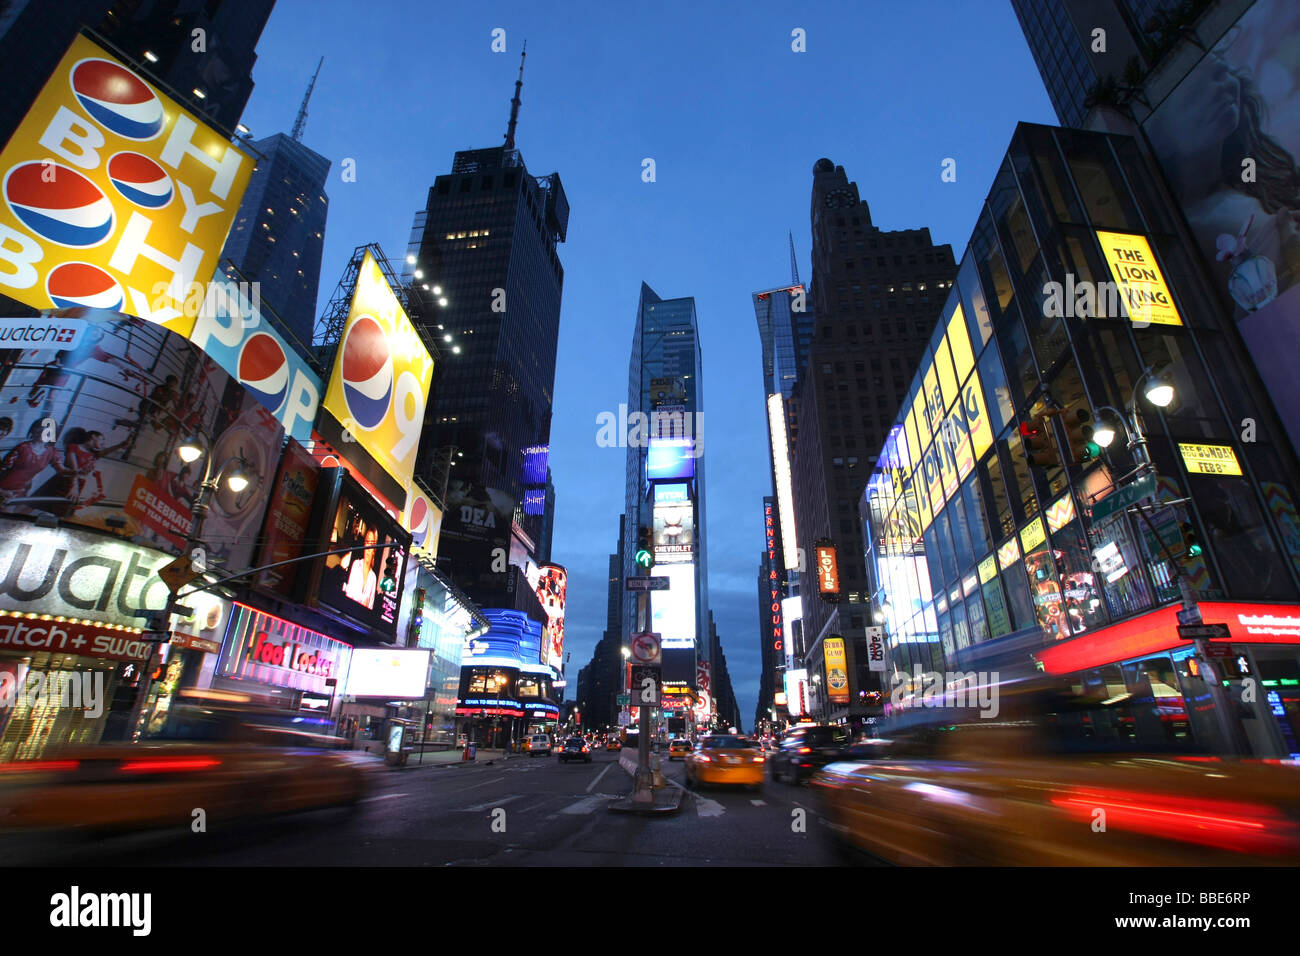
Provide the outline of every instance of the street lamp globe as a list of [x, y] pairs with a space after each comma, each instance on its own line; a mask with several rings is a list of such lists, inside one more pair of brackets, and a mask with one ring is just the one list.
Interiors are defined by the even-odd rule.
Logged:
[[240, 461], [227, 477], [226, 482], [228, 488], [235, 493], [243, 492], [252, 482], [253, 475], [247, 463]]
[[1147, 400], [1157, 407], [1168, 407], [1174, 399], [1176, 393], [1173, 386], [1164, 376], [1154, 375], [1148, 383], [1144, 393]]
[[1103, 420], [1099, 420], [1093, 431], [1093, 441], [1102, 448], [1107, 448], [1113, 443], [1116, 433], [1113, 425]]
[[188, 464], [196, 461], [203, 455], [203, 448], [200, 440], [197, 435], [192, 435], [185, 438], [177, 448], [177, 453], [183, 462]]

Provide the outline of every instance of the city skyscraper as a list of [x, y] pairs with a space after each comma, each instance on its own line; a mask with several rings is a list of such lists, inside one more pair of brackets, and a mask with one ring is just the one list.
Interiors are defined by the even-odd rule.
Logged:
[[[873, 224], [869, 207], [841, 167], [824, 158], [814, 165], [811, 204], [813, 274], [811, 288], [816, 323], [807, 366], [795, 389], [800, 411], [800, 428], [791, 463], [796, 530], [808, 572], [801, 600], [802, 639], [793, 651], [816, 675], [824, 638], [835, 634], [845, 639], [852, 697], [848, 705], [833, 709], [822, 706], [822, 717], [863, 715], [862, 697], [873, 689], [860, 653], [870, 621], [860, 522], [856, 505], [897, 413], [956, 272], [951, 246], [933, 244], [928, 228], [885, 231]], [[838, 594], [820, 600], [821, 585], [812, 567], [818, 542], [833, 543], [838, 563]], [[813, 687], [825, 687], [825, 674]]]
[[1199, 12], [1186, 21], [1175, 0], [1010, 0], [1062, 126], [1081, 127], [1099, 92], [1121, 82], [1130, 86], [1147, 71], [1184, 25], [1189, 25]]
[[259, 282], [261, 303], [271, 309], [305, 347], [312, 343], [328, 204], [325, 187], [331, 164], [329, 160], [289, 136], [279, 133], [246, 144], [260, 156], [223, 251], [223, 258], [231, 261], [244, 280]]
[[506, 140], [503, 146], [456, 152], [450, 173], [436, 177], [424, 209], [416, 214], [402, 280], [409, 289], [414, 320], [443, 348], [445, 358], [435, 373], [416, 471], [438, 489], [449, 476], [448, 515], [441, 542], [450, 574], [459, 581], [491, 575], [504, 584], [499, 570], [477, 567], [476, 550], [463, 548], [456, 520], [457, 502], [473, 497], [479, 504], [492, 499], [497, 536], [515, 563], [525, 564], [541, 552], [547, 524], [540, 509], [523, 507], [525, 480], [526, 449], [538, 449], [540, 476], [546, 475], [564, 273], [556, 248], [566, 238], [569, 207], [559, 175], [531, 176], [514, 144], [523, 69], [521, 62]]
[[[662, 299], [643, 282], [637, 308], [630, 359], [626, 418], [630, 427], [626, 435], [625, 512], [628, 531], [624, 539], [622, 576], [634, 576], [639, 527], [654, 534], [655, 574], [671, 578], [670, 590], [652, 593], [650, 630], [661, 632], [663, 645], [663, 677], [665, 684], [686, 689], [695, 685], [697, 654], [707, 636], [708, 602], [703, 422], [702, 360], [694, 298]], [[624, 644], [636, 628], [637, 600], [630, 594], [623, 597]], [[633, 413], [649, 417], [649, 426], [638, 428]]]

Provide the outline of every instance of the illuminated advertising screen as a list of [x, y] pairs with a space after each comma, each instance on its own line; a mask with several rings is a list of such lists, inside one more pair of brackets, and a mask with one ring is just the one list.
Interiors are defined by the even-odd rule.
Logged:
[[236, 493], [223, 480], [212, 495], [202, 534], [209, 567], [249, 568], [283, 440], [283, 430], [262, 404], [183, 337], [141, 319], [95, 310], [63, 310], [49, 317], [31, 320], [33, 332], [56, 328], [58, 335], [75, 336], [75, 347], [10, 351], [0, 386], [0, 511], [59, 519], [176, 554], [184, 546], [192, 524], [192, 508], [204, 476], [205, 458], [186, 464], [175, 451], [183, 439], [196, 433], [218, 470], [242, 459], [250, 484]]
[[524, 463], [523, 467], [524, 485], [531, 487], [543, 487], [547, 484], [549, 451], [549, 445], [536, 445], [524, 448]]
[[695, 564], [669, 564], [656, 571], [655, 577], [667, 577], [670, 581], [669, 589], [650, 592], [652, 624], [651, 630], [662, 635], [661, 644], [662, 648], [694, 648], [696, 638]]
[[[292, 560], [303, 555], [303, 545], [309, 528], [312, 505], [319, 478], [319, 467], [314, 458], [292, 439], [285, 446], [263, 527], [263, 546], [258, 559], [259, 567]], [[301, 563], [292, 563], [269, 569], [260, 573], [257, 579], [258, 585], [290, 597]]]
[[[394, 634], [401, 595], [397, 582], [403, 581], [410, 535], [342, 469], [324, 469], [321, 473], [321, 489], [327, 491], [336, 487], [337, 493], [324, 498], [326, 509], [319, 544], [320, 552], [356, 548], [351, 553], [330, 555], [320, 560], [318, 567], [319, 584], [311, 594], [318, 604], [331, 609], [354, 621], [389, 635]], [[384, 587], [387, 581], [393, 582], [390, 588]]]
[[403, 527], [411, 533], [412, 539], [411, 551], [413, 556], [435, 559], [438, 552], [438, 544], [442, 526], [443, 512], [418, 485], [412, 484], [407, 495], [407, 503], [403, 518]]
[[768, 396], [767, 406], [771, 452], [773, 460], [779, 519], [784, 553], [784, 570], [797, 570], [801, 564], [795, 523], [791, 473], [783, 397], [779, 392]]
[[347, 319], [334, 360], [317, 426], [323, 438], [337, 449], [391, 501], [403, 508], [405, 492], [411, 483], [433, 370], [433, 359], [394, 294], [373, 255], [367, 252], [360, 268]]
[[845, 646], [843, 638], [826, 638], [823, 645], [828, 697], [833, 703], [848, 703], [850, 698]]
[[656, 496], [653, 521], [653, 532], [654, 554], [656, 564], [664, 564], [689, 562], [694, 558], [694, 509], [692, 504], [661, 504]]
[[806, 669], [787, 669], [784, 674], [784, 684], [786, 696], [786, 707], [792, 717], [802, 717], [808, 713], [808, 677]]
[[693, 438], [674, 438], [666, 439], [652, 438], [649, 443], [647, 454], [647, 476], [650, 481], [681, 481], [695, 477], [695, 444]]
[[429, 669], [430, 651], [413, 649], [353, 648], [344, 693], [358, 697], [384, 697], [392, 699], [416, 699], [424, 697]]
[[132, 313], [188, 337], [206, 281], [214, 274], [224, 242], [253, 170], [253, 161], [215, 131], [85, 36], [76, 37], [0, 156], [4, 201], [0, 206], [0, 291], [37, 309], [89, 307]]
[[549, 621], [544, 631], [545, 638], [541, 662], [559, 671], [563, 666], [564, 630], [567, 593], [567, 571], [559, 565], [548, 564], [541, 566], [536, 592], [539, 601]]
[[836, 549], [832, 542], [824, 540], [815, 544], [816, 568], [819, 594], [824, 598], [832, 600], [838, 600], [840, 589]]
[[352, 650], [351, 646], [318, 632], [236, 602], [233, 608], [216, 672], [219, 676], [239, 680], [246, 680], [318, 693], [331, 693], [327, 680], [342, 681], [347, 672]]
[[466, 664], [461, 670], [457, 703], [455, 713], [459, 716], [502, 716], [525, 717], [525, 709], [517, 693], [520, 676], [518, 667], [470, 665]]
[[241, 384], [271, 412], [292, 438], [304, 443], [310, 441], [322, 390], [321, 378], [285, 340], [272, 324], [262, 316], [251, 283], [237, 283], [219, 273], [207, 286], [207, 291], [189, 339]]
[[509, 609], [489, 608], [482, 612], [491, 625], [486, 633], [464, 640], [461, 655], [461, 663], [466, 666], [485, 666], [518, 667], [522, 664], [535, 664], [539, 659], [544, 627], [523, 612]]
[[447, 509], [442, 522], [441, 549], [452, 554], [458, 567], [464, 570], [458, 578], [462, 587], [504, 587], [504, 572], [493, 570], [501, 564], [493, 559], [498, 549], [510, 555], [512, 526], [515, 501], [508, 492], [476, 483], [453, 480], [448, 483], [446, 498]]

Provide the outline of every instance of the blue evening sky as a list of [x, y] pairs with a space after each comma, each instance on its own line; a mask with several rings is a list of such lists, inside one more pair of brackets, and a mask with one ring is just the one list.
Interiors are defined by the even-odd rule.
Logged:
[[[642, 280], [664, 297], [695, 296], [703, 348], [710, 598], [746, 729], [752, 726], [759, 676], [757, 573], [763, 539], [760, 501], [769, 488], [760, 348], [750, 294], [789, 280], [788, 230], [793, 230], [802, 280], [810, 279], [810, 196], [812, 164], [822, 155], [845, 167], [882, 230], [926, 227], [959, 258], [1017, 121], [1054, 123], [1054, 115], [1008, 0], [860, 2], [435, 3], [424, 0], [279, 0], [261, 40], [245, 122], [256, 137], [289, 130], [318, 56], [326, 60], [312, 99], [304, 142], [333, 161], [319, 305], [324, 307], [354, 246], [377, 240], [395, 263], [404, 256], [412, 221], [436, 175], [449, 171], [454, 151], [502, 143], [522, 42], [529, 41], [517, 143], [532, 175], [560, 172], [571, 206], [568, 242], [559, 247], [565, 275], [550, 459], [558, 498], [553, 557], [569, 569], [568, 678], [572, 686], [605, 626], [607, 565], [623, 503], [624, 450], [596, 446], [597, 415], [624, 402], [634, 313]], [[507, 53], [491, 52], [492, 29], [506, 29]], [[956, 183], [939, 179], [945, 157], [957, 160]], [[355, 159], [356, 182], [341, 182], [339, 163]], [[807, 52], [791, 52], [793, 29], [805, 29]], [[642, 182], [642, 159], [655, 159], [657, 182]]]

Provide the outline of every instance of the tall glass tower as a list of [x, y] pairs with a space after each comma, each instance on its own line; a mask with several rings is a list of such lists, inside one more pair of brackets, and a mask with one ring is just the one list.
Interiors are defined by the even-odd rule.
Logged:
[[[663, 641], [663, 679], [666, 685], [694, 687], [698, 651], [708, 635], [708, 601], [705, 502], [702, 367], [695, 299], [688, 297], [664, 300], [643, 282], [637, 309], [629, 366], [625, 508], [628, 532], [623, 539], [623, 577], [636, 576], [637, 528], [651, 529], [654, 536], [655, 575], [671, 578], [670, 589], [652, 593], [650, 630], [660, 631]], [[636, 631], [636, 598], [625, 594], [623, 606], [623, 643]], [[639, 428], [638, 413], [647, 417], [649, 426]]]

